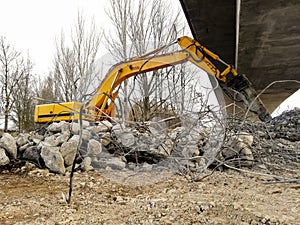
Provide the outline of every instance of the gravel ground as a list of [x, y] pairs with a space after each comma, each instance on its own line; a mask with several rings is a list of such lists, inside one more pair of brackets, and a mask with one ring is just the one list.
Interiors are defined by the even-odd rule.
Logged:
[[112, 171], [101, 172], [97, 171], [83, 172], [75, 172], [71, 203], [67, 204], [65, 199], [68, 195], [69, 183], [69, 176], [56, 175], [28, 164], [21, 169], [14, 171], [2, 171], [0, 175], [0, 224], [6, 225], [11, 224], [47, 224], [51, 225], [66, 224], [180, 224], [300, 224], [300, 183], [286, 183], [264, 184], [270, 177], [228, 170], [221, 172], [217, 171], [210, 176], [198, 182], [191, 182], [182, 176], [169, 174], [164, 172], [159, 173], [151, 171], [137, 174], [120, 171], [116, 172]]

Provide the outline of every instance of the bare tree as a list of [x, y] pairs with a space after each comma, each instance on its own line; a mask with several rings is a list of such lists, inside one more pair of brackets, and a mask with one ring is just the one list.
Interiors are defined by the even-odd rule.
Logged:
[[[151, 49], [158, 48], [175, 39], [182, 30], [179, 18], [179, 10], [176, 14], [170, 9], [170, 5], [161, 0], [153, 0], [149, 1], [141, 0], [137, 3], [130, 0], [110, 0], [110, 8], [107, 12], [114, 26], [115, 33], [106, 38], [108, 45], [108, 49], [114, 57], [116, 61], [125, 60], [134, 56], [143, 54]], [[163, 76], [161, 71], [160, 73], [156, 72], [153, 72], [153, 76], [140, 76], [135, 80], [143, 98], [142, 108], [147, 119], [147, 115], [150, 110], [151, 95], [154, 94], [158, 97], [162, 98], [162, 91], [161, 80]], [[127, 111], [128, 91], [128, 84], [126, 80], [123, 87], [125, 111]]]
[[9, 118], [13, 115], [11, 114], [15, 101], [14, 96], [18, 94], [19, 90], [17, 89], [18, 85], [25, 76], [25, 72], [23, 66], [24, 61], [19, 52], [14, 49], [10, 44], [6, 42], [3, 36], [0, 39], [0, 79], [1, 97], [1, 101], [4, 105], [1, 105], [1, 109], [4, 113], [4, 131], [7, 131]]
[[39, 82], [37, 82], [37, 84], [34, 89], [35, 89], [36, 95], [38, 98], [38, 104], [41, 104], [46, 101], [49, 102], [53, 102], [58, 100], [59, 96], [57, 88], [55, 85], [54, 76], [50, 73], [49, 75], [44, 78], [46, 79], [44, 79]]
[[85, 95], [92, 91], [94, 83], [97, 79], [98, 72], [96, 70], [94, 64], [99, 47], [101, 38], [101, 34], [96, 28], [94, 21], [92, 21], [89, 29], [86, 29], [85, 21], [79, 12], [77, 18], [77, 23], [75, 27], [75, 33], [72, 34], [71, 39], [71, 46], [67, 46], [63, 31], [60, 40], [56, 47], [56, 53], [54, 61], [53, 75], [54, 77], [55, 85], [58, 89], [60, 99], [66, 101], [82, 101]]
[[[120, 61], [127, 60], [132, 50], [129, 43], [128, 37], [127, 30], [130, 25], [130, 15], [133, 5], [131, 0], [120, 0], [122, 1], [110, 0], [110, 10], [106, 12], [115, 28], [115, 34], [109, 36], [105, 36], [106, 40], [108, 44], [107, 48], [116, 61]], [[122, 87], [124, 94], [123, 107], [120, 107], [123, 109], [122, 116], [126, 118], [128, 109], [128, 82], [126, 79], [123, 83]]]
[[18, 90], [17, 94], [13, 94], [14, 104], [13, 110], [15, 117], [15, 121], [18, 126], [19, 131], [26, 130], [33, 130], [34, 128], [33, 118], [34, 116], [35, 98], [34, 85], [36, 82], [35, 78], [32, 72], [33, 65], [29, 58], [24, 63], [22, 66], [24, 75], [23, 76], [16, 85], [17, 90]]
[[132, 1], [130, 0], [125, 0], [119, 1], [111, 0], [110, 3], [110, 9], [107, 13], [112, 23], [112, 24], [115, 28], [115, 34], [117, 35], [106, 36], [106, 39], [108, 44], [108, 48], [110, 52], [114, 57], [115, 59], [122, 60], [126, 60], [128, 57], [128, 50], [129, 50], [127, 46], [129, 46], [127, 33], [126, 30], [129, 26], [130, 20], [129, 14], [132, 7]]

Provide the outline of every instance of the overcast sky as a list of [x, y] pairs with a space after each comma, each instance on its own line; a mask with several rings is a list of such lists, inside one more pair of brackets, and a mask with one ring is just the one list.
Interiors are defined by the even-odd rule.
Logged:
[[108, 5], [106, 0], [0, 0], [0, 36], [4, 36], [7, 42], [15, 47], [16, 50], [21, 51], [25, 54], [28, 52], [32, 60], [35, 64], [35, 71], [42, 74], [47, 73], [52, 61], [55, 48], [55, 38], [59, 37], [62, 30], [67, 34], [74, 27], [78, 11], [82, 12], [87, 22], [94, 17], [97, 27], [106, 27], [109, 22], [104, 9]]
[[[110, 22], [104, 10], [108, 7], [108, 0], [0, 0], [0, 35], [5, 37], [7, 42], [15, 47], [16, 50], [21, 51], [25, 54], [28, 53], [35, 65], [35, 71], [40, 74], [47, 74], [52, 65], [52, 61], [55, 49], [55, 38], [59, 38], [62, 29], [67, 35], [74, 27], [78, 11], [82, 13], [88, 25], [90, 24], [90, 20], [94, 17], [97, 27], [106, 28], [109, 26]], [[179, 0], [164, 0], [169, 1], [177, 8], [180, 7]], [[100, 52], [104, 51], [104, 48], [100, 51]]]

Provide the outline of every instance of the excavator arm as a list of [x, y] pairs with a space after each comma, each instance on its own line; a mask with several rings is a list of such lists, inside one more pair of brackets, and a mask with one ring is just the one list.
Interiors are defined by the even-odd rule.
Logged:
[[[220, 57], [203, 46], [199, 42], [188, 37], [184, 36], [184, 37], [177, 39], [178, 43], [182, 48], [195, 53], [196, 56], [202, 57], [202, 59], [213, 72], [213, 73], [206, 69], [200, 66], [204, 70], [211, 75], [215, 76], [219, 82], [220, 85], [223, 89], [232, 91], [239, 95], [248, 109], [257, 115], [261, 121], [268, 121], [272, 118], [270, 114], [257, 94], [251, 83], [245, 75], [239, 74], [233, 66], [226, 63]], [[216, 66], [216, 62], [226, 67], [223, 71], [219, 70]], [[212, 59], [215, 63], [212, 63], [210, 59]]]
[[[170, 53], [163, 54], [159, 54], [161, 49], [158, 49], [151, 52], [124, 62], [119, 63], [111, 68], [99, 86], [92, 98], [83, 106], [86, 115], [93, 115], [90, 117], [84, 115], [84, 119], [100, 121], [105, 116], [113, 116], [114, 102], [118, 95], [118, 87], [123, 81], [138, 74], [156, 70], [179, 64], [182, 64], [189, 61], [209, 74], [216, 77], [222, 87], [225, 87], [239, 93], [247, 106], [252, 111], [257, 114], [260, 119], [264, 121], [269, 119], [270, 116], [263, 104], [257, 96], [248, 79], [244, 76], [237, 73], [233, 66], [227, 64], [219, 58], [220, 57], [203, 46], [197, 41], [185, 36], [177, 39], [177, 43], [181, 48], [182, 50]], [[35, 122], [44, 122], [77, 119], [75, 113], [69, 112], [70, 116], [66, 118], [59, 115], [60, 112], [54, 110], [53, 107], [60, 108], [55, 104], [51, 104], [51, 106], [43, 105], [36, 106], [35, 118]], [[216, 66], [216, 62], [223, 64], [225, 69], [221, 70]], [[64, 115], [68, 114], [68, 110], [59, 108], [64, 112]], [[79, 111], [78, 103], [76, 103], [75, 111]], [[71, 101], [69, 105], [74, 104]], [[60, 103], [61, 107], [64, 103]]]

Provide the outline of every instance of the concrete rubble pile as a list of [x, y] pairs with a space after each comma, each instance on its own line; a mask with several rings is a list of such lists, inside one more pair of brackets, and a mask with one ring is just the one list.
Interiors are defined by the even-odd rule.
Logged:
[[[249, 120], [250, 121], [238, 122], [234, 121], [228, 122], [228, 128], [227, 137], [223, 145], [220, 156], [221, 160], [233, 165], [237, 166], [237, 165], [258, 166], [268, 171], [273, 171], [281, 169], [299, 172], [300, 164], [300, 109], [295, 109], [293, 110], [284, 112], [279, 116], [266, 123], [256, 122]], [[298, 171], [293, 170], [298, 168]], [[237, 124], [243, 124], [238, 126]]]
[[212, 137], [223, 144], [217, 155], [219, 161], [238, 162], [248, 166], [258, 162], [263, 165], [274, 163], [292, 163], [299, 165], [300, 133], [300, 110], [287, 112], [265, 124], [258, 122], [245, 122], [242, 127], [237, 123], [228, 122], [225, 138], [215, 137], [211, 130], [194, 126], [193, 128], [179, 127], [172, 129], [167, 129], [163, 132], [153, 125], [140, 125], [124, 126], [120, 124], [113, 124], [107, 121], [92, 126], [84, 122], [82, 127], [77, 123], [58, 122], [50, 124], [43, 133], [22, 133], [15, 137], [8, 133], [0, 135], [0, 169], [18, 162], [28, 161], [41, 168], [46, 168], [52, 172], [63, 174], [70, 169], [75, 158], [77, 169], [88, 170], [96, 169], [115, 170], [147, 170], [162, 166], [176, 166], [184, 167], [192, 171], [202, 172], [200, 170], [207, 167], [208, 160], [204, 157], [211, 147], [209, 141]]
[[[193, 132], [182, 127], [178, 127], [167, 133], [160, 132], [155, 128], [151, 126], [138, 126], [126, 127], [120, 124], [113, 124], [107, 121], [103, 121], [97, 125], [91, 126], [87, 123], [83, 123], [82, 129], [78, 123], [70, 123], [62, 122], [50, 124], [43, 133], [22, 133], [15, 137], [8, 133], [4, 133], [0, 139], [0, 166], [10, 165], [18, 161], [27, 161], [33, 163], [40, 168], [48, 168], [51, 172], [64, 174], [68, 169], [69, 171], [76, 156], [77, 167], [83, 170], [102, 169], [116, 169], [120, 170], [127, 169], [148, 169], [174, 154], [178, 157], [183, 158], [189, 158], [199, 154], [198, 145], [203, 139], [197, 131]], [[178, 148], [185, 143], [185, 148]], [[182, 160], [185, 164], [189, 160]], [[179, 142], [179, 136], [181, 137]]]

